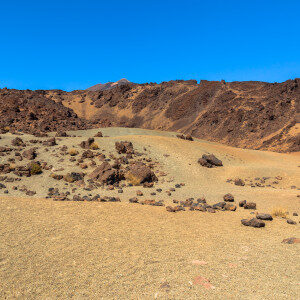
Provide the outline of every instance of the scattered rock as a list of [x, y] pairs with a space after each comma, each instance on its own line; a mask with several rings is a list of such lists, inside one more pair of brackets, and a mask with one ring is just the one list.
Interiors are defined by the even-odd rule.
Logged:
[[294, 220], [290, 219], [287, 219], [287, 223], [292, 225], [296, 225], [297, 224]]
[[69, 173], [64, 176], [63, 177], [64, 180], [69, 183], [72, 183], [76, 181], [80, 181], [83, 180], [83, 173], [80, 173], [73, 172]]
[[249, 226], [257, 228], [264, 227], [265, 227], [265, 223], [263, 221], [256, 218], [251, 218], [253, 219], [242, 219], [241, 222], [244, 226]]
[[36, 158], [37, 156], [37, 154], [35, 148], [30, 148], [32, 149], [26, 150], [22, 153], [22, 156], [30, 160], [32, 160]]
[[49, 139], [45, 141], [44, 140], [42, 144], [45, 146], [53, 146], [57, 145], [56, 140], [54, 137]]
[[133, 144], [130, 142], [126, 141], [122, 141], [120, 142], [115, 142], [115, 147], [118, 153], [121, 154], [121, 153], [132, 154], [134, 153]]
[[224, 201], [229, 202], [234, 202], [234, 196], [232, 194], [228, 193], [229, 194], [225, 194], [223, 197]]
[[130, 165], [128, 170], [125, 175], [125, 177], [128, 181], [134, 185], [138, 185], [145, 182], [150, 182], [157, 181], [157, 178], [153, 171], [147, 166], [143, 163], [141, 162], [137, 162], [131, 165]]
[[19, 146], [17, 147], [23, 146], [21, 147], [25, 146], [25, 144], [21, 138], [17, 137], [13, 139], [11, 143], [13, 146]]
[[103, 135], [101, 131], [97, 132], [99, 133], [96, 133], [94, 137], [103, 137]]
[[245, 183], [242, 179], [238, 178], [234, 180], [234, 184], [238, 186], [245, 186]]
[[300, 238], [292, 237], [288, 238], [287, 238], [282, 241], [282, 243], [291, 244], [300, 243]]
[[260, 213], [256, 215], [256, 218], [261, 220], [265, 220], [272, 221], [273, 219], [273, 218], [270, 214]]
[[214, 167], [215, 166], [223, 166], [223, 164], [221, 160], [220, 160], [212, 154], [206, 155], [207, 154], [203, 154], [202, 157], [198, 161], [199, 164], [205, 167], [210, 168]]
[[252, 202], [247, 202], [243, 205], [244, 209], [256, 209], [256, 203]]

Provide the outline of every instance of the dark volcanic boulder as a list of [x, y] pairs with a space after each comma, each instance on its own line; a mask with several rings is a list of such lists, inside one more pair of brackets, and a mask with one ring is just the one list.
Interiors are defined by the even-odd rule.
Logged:
[[146, 165], [144, 163], [138, 162], [131, 165], [125, 175], [125, 177], [128, 181], [134, 185], [138, 185], [145, 182], [150, 182], [157, 181], [157, 178], [153, 171]]
[[115, 143], [115, 147], [118, 153], [121, 154], [121, 153], [132, 154], [134, 153], [133, 144], [131, 142], [125, 141], [120, 141], [122, 142], [117, 142]]
[[103, 137], [103, 135], [101, 131], [97, 132], [99, 133], [96, 133], [94, 137]]
[[119, 181], [120, 179], [120, 175], [116, 169], [113, 169], [111, 165], [107, 162], [103, 162], [100, 166], [95, 169], [92, 173], [90, 173], [88, 177], [91, 179], [99, 181], [103, 183], [110, 184], [114, 184], [114, 183]]
[[224, 201], [229, 202], [234, 202], [234, 196], [232, 194], [228, 193], [229, 194], [225, 194], [223, 197]]
[[68, 137], [68, 134], [64, 131], [59, 131], [56, 133], [56, 137]]
[[256, 203], [252, 202], [247, 202], [243, 205], [244, 209], [256, 209]]
[[244, 226], [249, 226], [259, 228], [261, 227], [265, 227], [265, 223], [263, 221], [256, 218], [251, 218], [253, 219], [242, 219], [241, 222]]
[[63, 177], [66, 182], [72, 183], [76, 181], [80, 181], [83, 180], [83, 174], [81, 173], [72, 172], [67, 174]]
[[199, 164], [208, 168], [211, 168], [215, 166], [223, 166], [223, 165], [222, 161], [217, 158], [212, 154], [206, 155], [205, 153], [198, 161]]
[[260, 213], [256, 215], [256, 218], [261, 220], [265, 220], [272, 221], [273, 219], [273, 218], [270, 214]]
[[80, 143], [80, 147], [84, 149], [90, 149], [91, 146], [94, 142], [94, 138], [88, 138], [88, 139], [87, 141], [83, 141]]
[[37, 155], [35, 150], [36, 149], [32, 148], [28, 150], [25, 150], [22, 154], [22, 156], [30, 160], [31, 160], [35, 159]]
[[54, 137], [49, 139], [45, 141], [44, 140], [42, 144], [45, 146], [53, 146], [57, 145], [56, 140]]
[[245, 186], [245, 183], [242, 179], [238, 178], [234, 180], [234, 184], [238, 186]]
[[13, 142], [11, 142], [13, 146], [25, 146], [25, 144], [21, 138], [17, 137], [16, 138], [11, 141]]

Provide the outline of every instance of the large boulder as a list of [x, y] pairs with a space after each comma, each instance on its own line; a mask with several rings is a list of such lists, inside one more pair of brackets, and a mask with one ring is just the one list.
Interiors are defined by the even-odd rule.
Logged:
[[25, 150], [22, 154], [22, 156], [30, 160], [32, 160], [36, 158], [37, 154], [35, 150], [35, 148], [30, 148], [32, 149]]
[[80, 143], [80, 147], [84, 149], [90, 149], [92, 145], [94, 142], [94, 138], [88, 138], [88, 139], [87, 141], [83, 141]]
[[215, 155], [211, 154], [208, 155], [204, 154], [202, 156], [198, 161], [199, 164], [205, 167], [209, 168], [223, 166], [223, 165], [222, 161], [218, 159]]
[[154, 173], [148, 166], [141, 162], [137, 162], [129, 166], [128, 170], [125, 175], [125, 177], [128, 181], [134, 185], [138, 185], [143, 183], [146, 182], [150, 182], [157, 181], [157, 177]]
[[42, 142], [44, 143], [41, 143], [45, 146], [53, 146], [57, 145], [56, 141], [57, 140], [53, 137], [49, 139]]
[[121, 154], [121, 153], [132, 154], [134, 153], [133, 144], [130, 142], [126, 141], [122, 141], [120, 142], [115, 142], [115, 147], [118, 153]]
[[114, 183], [119, 181], [120, 179], [120, 175], [116, 169], [113, 169], [111, 165], [107, 162], [103, 162], [100, 166], [95, 169], [92, 173], [90, 173], [88, 177], [91, 179], [99, 181], [102, 183], [110, 184], [114, 184]]
[[265, 227], [265, 223], [263, 221], [256, 218], [251, 218], [253, 219], [242, 219], [241, 222], [244, 226], [248, 226], [257, 228], [264, 227]]
[[85, 174], [81, 173], [72, 172], [67, 174], [63, 177], [66, 182], [72, 183], [76, 181], [80, 181], [83, 180], [84, 175]]
[[260, 213], [256, 215], [256, 218], [261, 220], [265, 220], [272, 221], [273, 219], [273, 217], [269, 214], [264, 213]]
[[25, 146], [25, 144], [21, 138], [17, 137], [16, 138], [11, 141], [13, 142], [11, 142], [13, 146]]

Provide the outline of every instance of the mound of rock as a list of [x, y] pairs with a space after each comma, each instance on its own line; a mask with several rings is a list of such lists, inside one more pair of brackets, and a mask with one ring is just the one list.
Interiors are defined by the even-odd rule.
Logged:
[[241, 222], [244, 226], [248, 226], [257, 228], [264, 227], [265, 227], [265, 223], [263, 221], [256, 218], [251, 218], [253, 219], [242, 219]]
[[141, 162], [137, 162], [129, 166], [127, 172], [125, 173], [125, 177], [130, 183], [134, 185], [138, 185], [147, 182], [151, 182], [156, 181], [158, 180], [156, 176], [152, 170], [148, 166]]
[[176, 137], [181, 139], [186, 140], [193, 141], [194, 140], [192, 136], [191, 135], [187, 135], [180, 134], [176, 135]]
[[201, 156], [203, 157], [201, 158], [199, 158], [198, 163], [203, 166], [208, 168], [217, 167], [223, 166], [223, 165], [222, 161], [218, 159], [215, 155], [211, 154], [207, 155], [205, 154]]
[[119, 171], [115, 169], [107, 162], [103, 162], [100, 166], [96, 168], [93, 172], [88, 175], [88, 176], [90, 179], [98, 181], [102, 183], [109, 184], [113, 184], [120, 181], [122, 177], [122, 175]]
[[80, 143], [80, 147], [84, 149], [90, 149], [94, 142], [94, 138], [88, 138], [88, 139], [87, 141], [83, 141]]
[[115, 147], [118, 153], [121, 154], [123, 153], [128, 154], [132, 154], [134, 153], [133, 144], [131, 142], [125, 141], [120, 141], [122, 142], [117, 142], [115, 143]]

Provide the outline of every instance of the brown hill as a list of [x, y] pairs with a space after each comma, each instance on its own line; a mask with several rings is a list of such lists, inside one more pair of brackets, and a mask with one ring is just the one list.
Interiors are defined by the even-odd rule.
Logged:
[[58, 90], [36, 91], [0, 90], [1, 127], [6, 126], [25, 131], [31, 131], [37, 128], [46, 131], [65, 129], [82, 129], [90, 127], [108, 127], [112, 126], [133, 127], [181, 132], [196, 137], [212, 141], [216, 141], [238, 147], [254, 149], [263, 149], [281, 152], [300, 151], [299, 129], [300, 93], [300, 79], [286, 81], [282, 83], [248, 82], [201, 81], [199, 85], [195, 80], [144, 84], [126, 84], [117, 86], [112, 89], [100, 91], [79, 91], [67, 92]]
[[[32, 133], [52, 131], [56, 131], [76, 129], [84, 129], [88, 128], [86, 121], [78, 117], [74, 111], [66, 107], [61, 103], [52, 100], [45, 96], [46, 92], [45, 91], [17, 90], [10, 90], [5, 88], [0, 90], [0, 130], [20, 131]], [[58, 96], [61, 91], [55, 91]]]
[[113, 126], [136, 127], [163, 130], [176, 131], [192, 135], [196, 137], [219, 142], [238, 147], [256, 149], [262, 149], [283, 152], [300, 151], [299, 124], [300, 86], [300, 79], [286, 81], [282, 83], [250, 82], [233, 82], [201, 81], [199, 85], [195, 80], [185, 81], [172, 81], [159, 84], [125, 85], [109, 90], [95, 92], [87, 91], [75, 91], [71, 93], [64, 92], [58, 93], [49, 91], [46, 96], [63, 103], [67, 107], [71, 108], [81, 117], [91, 121], [94, 126]]

